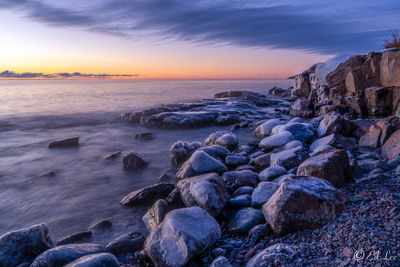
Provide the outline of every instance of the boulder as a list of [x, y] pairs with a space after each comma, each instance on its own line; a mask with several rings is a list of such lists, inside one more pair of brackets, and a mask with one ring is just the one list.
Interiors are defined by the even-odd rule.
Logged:
[[85, 243], [87, 244], [73, 244], [60, 246], [47, 250], [38, 256], [33, 262], [30, 266], [33, 267], [44, 267], [42, 266], [50, 267], [54, 267], [63, 266], [76, 260], [80, 258], [88, 255], [102, 253], [107, 251], [99, 245], [95, 244]]
[[191, 156], [194, 151], [201, 147], [201, 143], [199, 142], [192, 142], [192, 143], [181, 141], [179, 141], [175, 143], [170, 147], [170, 155], [172, 162], [178, 165], [182, 164], [185, 161]]
[[106, 250], [111, 253], [118, 256], [121, 255], [129, 253], [133, 253], [142, 249], [144, 244], [145, 238], [141, 233], [135, 232], [129, 232], [118, 237], [113, 240], [106, 246]]
[[259, 156], [254, 159], [254, 164], [255, 164], [257, 168], [262, 169], [266, 168], [270, 166], [270, 163], [271, 153], [267, 153], [269, 154], [264, 154]]
[[232, 196], [234, 197], [242, 195], [251, 195], [254, 189], [253, 187], [249, 186], [242, 186], [235, 190]]
[[144, 167], [146, 164], [146, 163], [142, 157], [142, 156], [137, 153], [132, 152], [127, 154], [123, 157], [123, 163], [124, 169], [128, 170], [129, 169], [135, 169]]
[[271, 154], [271, 162], [270, 166], [275, 167], [280, 166], [285, 168], [286, 169], [290, 169], [294, 167], [297, 167], [301, 162], [305, 160], [307, 155], [303, 147], [295, 147], [295, 148]]
[[391, 49], [393, 50], [388, 50], [383, 52], [382, 57], [380, 64], [380, 78], [382, 86], [386, 87], [391, 86], [400, 86], [400, 49]]
[[247, 207], [251, 206], [251, 196], [247, 194], [243, 194], [243, 195], [236, 196], [230, 199], [229, 199], [228, 203], [230, 207], [234, 208], [238, 208]]
[[373, 147], [375, 148], [380, 146], [380, 142], [381, 130], [378, 126], [374, 125], [371, 125], [369, 129], [369, 132], [362, 136], [359, 140], [359, 146]]
[[221, 174], [229, 170], [222, 162], [203, 151], [196, 151], [180, 168], [176, 175], [178, 179], [183, 179], [189, 177], [196, 176], [202, 174], [215, 172]]
[[230, 151], [225, 148], [225, 147], [218, 145], [215, 145], [211, 146], [203, 147], [197, 150], [202, 151], [204, 151], [205, 152], [212, 157], [219, 159], [222, 161], [230, 154]]
[[277, 167], [269, 167], [265, 169], [260, 173], [259, 172], [259, 177], [260, 181], [270, 181], [279, 176], [286, 174], [286, 169], [280, 166], [275, 166]]
[[79, 146], [79, 137], [71, 137], [73, 138], [69, 138], [56, 141], [52, 142], [48, 145], [48, 148], [66, 148], [75, 147]]
[[279, 187], [279, 185], [275, 183], [271, 182], [260, 182], [256, 188], [254, 190], [251, 197], [253, 206], [258, 208], [262, 207], [263, 204], [266, 203]]
[[400, 129], [398, 130], [396, 130], [386, 141], [382, 147], [382, 155], [386, 158], [390, 160], [395, 158], [400, 155]]
[[154, 230], [157, 226], [161, 223], [165, 216], [171, 209], [169, 206], [168, 202], [163, 199], [158, 199], [153, 205], [146, 213], [143, 217], [142, 219], [145, 224], [147, 229], [150, 231]]
[[64, 266], [67, 267], [106, 267], [104, 266], [111, 267], [118, 267], [120, 266], [119, 262], [115, 256], [109, 253], [101, 253], [97, 254], [94, 254], [85, 256], [78, 259]]
[[366, 109], [367, 114], [371, 116], [383, 116], [388, 115], [392, 113], [392, 92], [391, 88], [374, 87], [370, 87], [365, 89], [364, 94]]
[[121, 205], [127, 206], [131, 206], [139, 204], [143, 204], [151, 202], [161, 198], [165, 198], [175, 187], [173, 184], [165, 183], [159, 183], [157, 184], [142, 188], [132, 192], [124, 197], [121, 201]]
[[309, 73], [303, 72], [305, 73], [300, 74], [295, 76], [294, 83], [294, 88], [291, 93], [291, 96], [294, 98], [307, 98], [311, 90], [310, 82], [309, 77]]
[[0, 266], [17, 266], [22, 263], [26, 262], [30, 263], [36, 257], [40, 254], [53, 246], [53, 244], [48, 234], [48, 229], [46, 225], [42, 224], [31, 226], [31, 227], [9, 232], [0, 237]]
[[172, 211], [167, 214], [164, 220], [146, 239], [144, 249], [146, 253], [151, 259], [155, 266], [172, 266], [177, 267], [184, 266], [194, 257], [200, 254], [213, 245], [221, 237], [221, 230], [216, 220], [200, 207], [190, 207], [192, 208], [177, 209]]
[[226, 165], [230, 167], [236, 167], [240, 165], [245, 165], [247, 163], [247, 159], [244, 157], [240, 155], [230, 155], [226, 157], [225, 160]]
[[266, 220], [275, 234], [282, 235], [292, 232], [301, 230], [318, 228], [336, 218], [344, 208], [347, 201], [347, 197], [326, 180], [314, 177], [304, 177], [300, 176], [292, 179], [287, 179], [283, 181], [278, 189], [267, 202], [263, 206], [263, 212]]
[[346, 149], [348, 150], [352, 150], [357, 145], [356, 140], [355, 138], [349, 137], [345, 137], [339, 134], [334, 133], [330, 135], [320, 138], [313, 142], [310, 146], [310, 151], [314, 151], [317, 147], [324, 145], [329, 145], [333, 147]]
[[291, 149], [296, 147], [303, 146], [302, 142], [298, 140], [294, 140], [292, 141], [291, 141], [286, 144], [285, 143], [284, 150], [286, 150]]
[[302, 258], [300, 256], [299, 249], [295, 246], [287, 244], [282, 243], [278, 243], [270, 246], [256, 254], [255, 256], [248, 261], [246, 267], [250, 267], [273, 266], [295, 266], [295, 263], [298, 258]]
[[327, 150], [333, 149], [335, 148], [329, 145], [321, 145], [317, 147], [311, 152], [313, 153], [310, 153], [310, 156], [313, 156], [319, 153]]
[[64, 245], [68, 244], [77, 243], [84, 243], [90, 240], [92, 236], [92, 232], [90, 231], [82, 231], [84, 232], [80, 232], [73, 234], [67, 236], [62, 238], [57, 242], [56, 246]]
[[260, 144], [259, 142], [259, 147], [265, 149], [272, 149], [283, 146], [289, 142], [294, 140], [294, 138], [292, 134], [290, 132], [286, 131], [282, 131], [275, 135], [268, 136], [261, 140]]
[[236, 211], [230, 219], [227, 225], [227, 230], [232, 233], [245, 233], [247, 234], [250, 230], [250, 229], [259, 224], [263, 223], [265, 220], [262, 211], [259, 209], [255, 209], [250, 207], [246, 207]]
[[317, 154], [314, 156], [306, 160], [298, 167], [297, 172], [297, 176], [312, 176], [321, 178], [326, 180], [332, 183], [336, 187], [340, 187], [351, 180], [351, 172], [349, 159], [346, 151], [341, 149], [330, 149]]
[[186, 207], [199, 206], [205, 210], [213, 216], [217, 216], [222, 210], [226, 205], [229, 198], [229, 195], [225, 188], [221, 178], [218, 174], [212, 173], [193, 177], [181, 180], [177, 183], [177, 187], [180, 192], [181, 197]]
[[309, 143], [314, 137], [314, 129], [312, 125], [312, 124], [307, 123], [291, 122], [284, 125], [283, 125], [279, 128], [279, 132], [287, 131], [291, 133], [293, 136], [295, 140], [299, 140], [300, 141], [304, 144]]
[[210, 267], [232, 267], [232, 266], [226, 257], [222, 256], [217, 257], [211, 264]]
[[297, 99], [295, 102], [290, 105], [290, 114], [291, 116], [306, 117], [311, 117], [314, 113], [314, 109], [312, 104], [309, 100], [305, 99]]
[[260, 138], [263, 138], [268, 136], [271, 135], [271, 132], [274, 127], [278, 125], [282, 125], [283, 123], [281, 120], [277, 119], [270, 119], [266, 121], [258, 126], [254, 131], [254, 135]]
[[206, 146], [215, 145], [220, 145], [228, 149], [232, 149], [236, 147], [239, 143], [239, 141], [237, 137], [234, 133], [226, 131], [219, 131], [214, 133], [213, 133], [206, 139], [205, 144]]
[[240, 187], [247, 186], [256, 187], [258, 183], [259, 178], [257, 173], [255, 173], [249, 170], [244, 170], [240, 171], [231, 171], [227, 172], [222, 175], [222, 179], [224, 183], [231, 186], [235, 189]]
[[350, 120], [343, 116], [339, 114], [335, 113], [328, 113], [330, 114], [326, 114], [320, 123], [317, 131], [319, 137], [329, 135], [335, 133], [336, 133], [340, 134], [344, 136], [348, 136], [352, 135], [352, 133], [356, 126]]

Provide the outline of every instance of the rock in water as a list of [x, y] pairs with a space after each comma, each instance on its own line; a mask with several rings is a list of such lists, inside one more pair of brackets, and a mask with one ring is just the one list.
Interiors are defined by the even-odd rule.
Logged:
[[297, 247], [290, 245], [282, 243], [278, 243], [268, 247], [257, 254], [247, 263], [246, 267], [250, 267], [273, 266], [289, 266], [294, 265], [295, 260], [300, 254]]
[[73, 138], [69, 138], [56, 141], [53, 142], [48, 145], [48, 148], [64, 148], [75, 147], [79, 145], [79, 137], [71, 137]]
[[182, 179], [202, 174], [215, 172], [219, 174], [228, 171], [228, 168], [220, 161], [209, 155], [203, 151], [196, 151], [180, 168], [176, 175], [178, 179]]
[[254, 227], [256, 225], [263, 223], [265, 219], [264, 218], [262, 211], [260, 209], [256, 209], [249, 207], [245, 207], [235, 212], [229, 221], [227, 227], [228, 231], [232, 233], [248, 233], [250, 229]]
[[145, 238], [141, 233], [135, 232], [131, 232], [122, 235], [113, 240], [106, 246], [106, 250], [115, 255], [120, 255], [129, 253], [133, 253], [142, 249]]
[[159, 183], [154, 185], [143, 188], [132, 192], [124, 197], [121, 201], [121, 205], [128, 206], [134, 206], [132, 205], [147, 203], [161, 198], [165, 198], [175, 187], [173, 184], [165, 183]]
[[297, 174], [299, 176], [312, 176], [321, 178], [326, 180], [333, 184], [334, 186], [339, 187], [343, 186], [346, 182], [350, 181], [351, 177], [350, 162], [346, 151], [341, 149], [332, 149], [330, 150], [326, 150], [306, 160], [298, 167]]
[[177, 187], [180, 192], [183, 201], [187, 207], [199, 206], [205, 210], [213, 216], [217, 216], [222, 210], [226, 205], [229, 198], [229, 195], [225, 188], [220, 176], [214, 173], [211, 173], [185, 179], [182, 180], [177, 183]]
[[347, 198], [343, 193], [338, 190], [331, 184], [325, 180], [314, 177], [304, 177], [300, 176], [284, 180], [278, 189], [267, 202], [262, 207], [265, 218], [273, 231], [278, 235], [284, 235], [291, 232], [308, 229], [314, 229], [323, 225], [336, 218], [344, 208]]
[[155, 266], [166, 266], [183, 267], [194, 257], [200, 254], [215, 243], [221, 237], [221, 230], [216, 220], [200, 207], [193, 207], [189, 208], [177, 209], [168, 213], [163, 222], [146, 238], [144, 250], [151, 259]]
[[68, 244], [77, 243], [84, 243], [85, 240], [87, 242], [92, 236], [92, 232], [90, 231], [83, 231], [85, 232], [81, 232], [73, 234], [70, 235], [62, 238], [57, 242], [56, 246], [64, 245]]
[[145, 133], [136, 134], [134, 137], [134, 139], [144, 140], [145, 141], [152, 140], [154, 137], [153, 133], [149, 132], [145, 132]]
[[228, 149], [232, 149], [236, 147], [239, 143], [237, 136], [234, 133], [226, 131], [220, 131], [213, 133], [206, 139], [205, 144], [206, 146], [215, 145], [220, 145]]
[[63, 266], [74, 261], [74, 260], [78, 259], [87, 255], [96, 254], [106, 252], [104, 248], [99, 245], [95, 244], [91, 244], [87, 243], [88, 244], [75, 244], [59, 246], [48, 250], [39, 255], [33, 262], [30, 266], [33, 267], [44, 267], [42, 266], [50, 267], [54, 267]]
[[129, 169], [134, 169], [143, 167], [147, 164], [146, 163], [143, 159], [142, 156], [137, 153], [136, 153], [133, 152], [128, 154], [123, 157], [123, 163], [124, 169], [128, 170]]
[[22, 263], [26, 262], [30, 263], [34, 258], [40, 254], [53, 246], [52, 242], [48, 234], [48, 228], [43, 224], [39, 224], [31, 227], [9, 232], [0, 237], [0, 266], [17, 266]]
[[100, 253], [98, 254], [88, 255], [80, 258], [64, 266], [67, 267], [119, 267], [120, 265], [116, 257], [113, 255], [109, 253]]
[[294, 140], [294, 138], [292, 134], [289, 132], [287, 131], [283, 131], [276, 134], [277, 135], [272, 135], [264, 138], [259, 144], [259, 147], [265, 149], [271, 149], [283, 146], [289, 142]]
[[277, 119], [270, 119], [263, 123], [258, 126], [254, 131], [254, 135], [261, 138], [264, 138], [270, 135], [273, 128], [278, 125], [282, 125], [283, 123], [281, 120]]

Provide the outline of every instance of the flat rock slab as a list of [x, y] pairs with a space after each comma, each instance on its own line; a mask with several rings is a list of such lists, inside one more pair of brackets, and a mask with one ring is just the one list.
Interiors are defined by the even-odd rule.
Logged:
[[71, 137], [73, 138], [69, 138], [56, 141], [52, 142], [48, 145], [48, 148], [68, 148], [75, 147], [79, 146], [79, 137]]
[[165, 198], [175, 187], [173, 184], [165, 183], [159, 183], [154, 185], [143, 188], [132, 192], [124, 197], [121, 201], [121, 205], [127, 206], [131, 206], [139, 204], [144, 204], [161, 198]]

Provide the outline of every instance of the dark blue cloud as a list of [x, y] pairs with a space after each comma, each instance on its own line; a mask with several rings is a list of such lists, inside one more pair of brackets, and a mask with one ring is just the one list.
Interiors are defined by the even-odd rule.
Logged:
[[351, 1], [305, 0], [301, 1], [285, 0], [261, 0], [249, 1], [227, 0], [203, 1], [187, 0], [183, 1], [173, 0], [102, 0], [83, 8], [68, 5], [68, 0], [49, 6], [47, 2], [30, 0], [3, 0], [0, 8], [14, 8], [19, 10], [32, 20], [58, 26], [82, 27], [88, 30], [133, 38], [150, 38], [160, 40], [184, 40], [204, 44], [230, 45], [252, 47], [266, 47], [282, 49], [300, 49], [315, 53], [332, 54], [343, 52], [363, 52], [381, 48], [382, 40], [393, 30], [400, 29], [399, 11], [400, 7], [398, 0], [365, 1]]
[[35, 73], [28, 72], [22, 73], [17, 73], [12, 71], [6, 70], [7, 71], [0, 72], [0, 78], [20, 79], [27, 78], [44, 78], [48, 79], [57, 78], [112, 78], [123, 77], [127, 78], [132, 77], [138, 77], [143, 75], [135, 74], [83, 74], [78, 72], [68, 73], [57, 73], [53, 74]]

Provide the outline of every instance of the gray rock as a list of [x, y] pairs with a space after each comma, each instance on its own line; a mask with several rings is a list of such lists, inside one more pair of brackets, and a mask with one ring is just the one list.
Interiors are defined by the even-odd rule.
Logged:
[[318, 136], [322, 136], [329, 135], [335, 133], [336, 133], [340, 134], [344, 136], [348, 136], [352, 134], [353, 131], [356, 127], [354, 123], [345, 117], [339, 114], [332, 112], [333, 113], [326, 114], [320, 123], [317, 132], [318, 132]]
[[90, 226], [90, 230], [97, 231], [101, 231], [106, 230], [112, 228], [113, 225], [111, 221], [107, 219], [97, 222]]
[[284, 150], [286, 150], [291, 149], [299, 146], [303, 146], [302, 142], [298, 140], [294, 140], [290, 142], [289, 141], [286, 145], [285, 143]]
[[121, 155], [121, 151], [116, 151], [112, 152], [101, 157], [102, 160], [113, 160], [117, 158]]
[[293, 136], [295, 140], [299, 140], [300, 141], [304, 144], [311, 142], [315, 135], [313, 126], [309, 123], [300, 123], [294, 122], [292, 123], [288, 123], [284, 125], [279, 128], [279, 132], [287, 131], [291, 133]]
[[259, 179], [258, 174], [255, 173], [249, 170], [244, 170], [242, 171], [230, 171], [223, 174], [222, 177], [224, 183], [231, 186], [235, 189], [243, 186], [247, 186], [256, 187], [258, 183]]
[[310, 146], [310, 151], [313, 151], [318, 147], [322, 145], [328, 145], [332, 146], [336, 148], [341, 148], [345, 149], [350, 150], [357, 146], [357, 143], [355, 138], [345, 137], [339, 134], [334, 133], [330, 135], [320, 138], [313, 142]]
[[142, 140], [146, 141], [154, 139], [154, 134], [150, 132], [143, 132], [145, 133], [140, 133], [135, 135], [134, 138], [135, 139]]
[[201, 143], [199, 142], [192, 142], [192, 143], [181, 141], [179, 141], [175, 143], [170, 147], [170, 155], [172, 162], [178, 165], [182, 164], [185, 161], [192, 155], [194, 151], [201, 147]]
[[16, 266], [25, 262], [31, 262], [34, 258], [40, 254], [53, 246], [53, 244], [48, 234], [48, 229], [46, 225], [42, 224], [31, 226], [31, 227], [9, 232], [0, 237], [0, 266]]
[[141, 233], [135, 232], [131, 232], [122, 235], [113, 240], [106, 246], [106, 250], [115, 255], [121, 255], [129, 253], [133, 253], [142, 249], [145, 238]]
[[67, 267], [118, 267], [120, 266], [119, 262], [115, 256], [109, 253], [100, 253], [98, 254], [88, 255], [80, 258], [64, 266]]
[[233, 196], [236, 197], [234, 196], [247, 195], [251, 195], [254, 189], [253, 187], [249, 186], [242, 186], [244, 187], [240, 187], [234, 191]]
[[232, 266], [226, 257], [222, 256], [217, 257], [211, 264], [210, 267], [232, 267]]
[[262, 169], [266, 168], [270, 166], [270, 163], [271, 153], [267, 153], [269, 154], [264, 154], [259, 156], [254, 159], [254, 164], [258, 167], [256, 168]]
[[154, 230], [157, 226], [161, 223], [165, 216], [172, 208], [170, 208], [168, 202], [163, 199], [158, 199], [153, 205], [146, 213], [143, 217], [142, 219], [145, 224], [147, 229], [150, 231]]
[[127, 154], [123, 157], [123, 163], [124, 169], [128, 170], [129, 169], [135, 169], [144, 167], [146, 164], [146, 163], [142, 157], [142, 156], [137, 153], [132, 152]]
[[281, 166], [287, 169], [292, 169], [290, 168], [296, 167], [303, 161], [306, 159], [307, 155], [304, 150], [303, 147], [295, 147], [295, 148], [271, 154], [271, 162], [270, 166], [273, 167]]
[[73, 138], [69, 138], [56, 141], [52, 142], [48, 145], [48, 148], [66, 148], [75, 147], [79, 146], [79, 137], [71, 137]]
[[194, 257], [200, 254], [213, 245], [221, 237], [221, 230], [216, 220], [200, 207], [190, 207], [192, 208], [177, 209], [172, 211], [167, 214], [164, 220], [147, 238], [145, 242], [145, 252], [152, 259], [154, 266], [166, 266], [183, 267]]
[[294, 140], [294, 138], [292, 134], [290, 132], [286, 131], [282, 131], [274, 135], [273, 135], [266, 137], [259, 143], [259, 147], [265, 149], [272, 149], [283, 146], [289, 142]]
[[252, 205], [257, 208], [263, 207], [261, 206], [265, 203], [266, 203], [279, 187], [279, 185], [275, 183], [271, 182], [260, 182], [256, 188], [254, 190], [251, 197], [252, 201]]
[[235, 167], [237, 166], [246, 164], [247, 162], [246, 158], [240, 155], [230, 155], [226, 157], [225, 160], [226, 165], [230, 167]]
[[57, 243], [56, 246], [64, 245], [68, 244], [79, 243], [86, 243], [90, 240], [92, 236], [92, 232], [90, 231], [82, 231], [84, 232], [80, 232], [73, 234], [69, 235], [60, 239]]
[[228, 203], [232, 208], [236, 208], [247, 207], [251, 206], [251, 196], [246, 194], [245, 195], [241, 195], [231, 198]]
[[265, 169], [260, 173], [259, 172], [259, 177], [260, 181], [270, 181], [279, 176], [286, 174], [286, 169], [280, 166], [275, 166], [277, 167], [269, 167]]
[[178, 179], [183, 179], [189, 177], [196, 176], [202, 174], [215, 172], [221, 174], [229, 170], [221, 161], [220, 161], [209, 155], [203, 151], [196, 151], [180, 168], [176, 175]]
[[228, 149], [232, 149], [236, 147], [239, 143], [239, 141], [237, 137], [234, 133], [226, 131], [219, 131], [214, 133], [213, 133], [206, 139], [205, 144], [206, 146], [215, 145], [220, 145]]
[[287, 179], [283, 181], [278, 189], [262, 207], [265, 218], [274, 233], [278, 235], [283, 235], [291, 232], [308, 229], [314, 229], [323, 225], [335, 219], [344, 208], [347, 201], [347, 197], [326, 180], [314, 177], [300, 177], [302, 176], [291, 179]]
[[300, 256], [300, 254], [297, 247], [295, 246], [282, 243], [278, 243], [268, 247], [255, 255], [247, 264], [246, 267], [250, 267], [273, 266], [287, 266], [294, 265], [295, 259]]
[[236, 211], [230, 219], [227, 225], [227, 230], [232, 233], [248, 233], [250, 229], [254, 227], [254, 226], [264, 222], [264, 217], [262, 211], [259, 209], [255, 209], [250, 207], [246, 207]]
[[203, 151], [205, 152], [212, 157], [219, 159], [222, 161], [230, 154], [230, 151], [224, 147], [219, 145], [212, 145], [214, 146], [209, 146], [200, 148], [199, 151]]
[[178, 182], [177, 185], [178, 190], [180, 191], [181, 197], [186, 207], [199, 206], [205, 210], [213, 216], [217, 216], [222, 210], [226, 205], [229, 198], [229, 195], [225, 188], [220, 176], [214, 173], [211, 173], [184, 179]]
[[121, 201], [121, 205], [127, 206], [131, 206], [139, 204], [147, 203], [161, 198], [165, 198], [175, 187], [173, 184], [165, 183], [159, 183], [154, 185], [143, 188], [132, 192], [124, 197]]
[[270, 135], [273, 128], [278, 125], [282, 125], [283, 123], [281, 120], [277, 119], [270, 119], [259, 125], [254, 131], [254, 135], [260, 138], [262, 138], [266, 137]]
[[74, 261], [74, 260], [78, 259], [87, 255], [96, 254], [106, 252], [104, 248], [99, 245], [95, 244], [85, 243], [87, 244], [73, 244], [60, 246], [47, 250], [41, 254], [35, 259], [31, 265], [31, 267], [54, 267], [63, 266]]
[[315, 154], [328, 150], [333, 149], [335, 148], [329, 145], [321, 145], [317, 147], [312, 151], [314, 152], [310, 153], [310, 157], [311, 156], [317, 155]]

